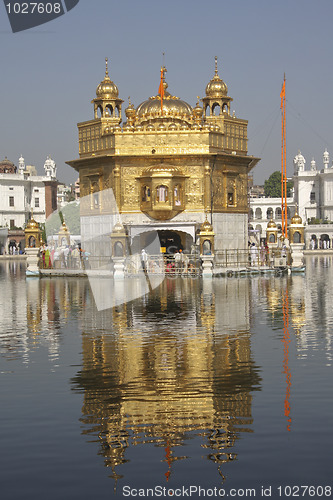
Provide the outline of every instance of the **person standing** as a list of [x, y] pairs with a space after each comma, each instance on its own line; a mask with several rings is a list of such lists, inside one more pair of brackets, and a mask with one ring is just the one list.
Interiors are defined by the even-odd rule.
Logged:
[[176, 274], [180, 274], [181, 270], [181, 264], [182, 258], [181, 253], [177, 250], [174, 255], [175, 267]]
[[257, 258], [258, 254], [257, 249], [254, 242], [251, 246], [250, 248], [251, 264], [252, 268], [253, 267], [255, 266], [257, 262]]
[[145, 272], [146, 274], [147, 270], [148, 255], [145, 250], [145, 249], [142, 249], [141, 254], [141, 265], [144, 272]]

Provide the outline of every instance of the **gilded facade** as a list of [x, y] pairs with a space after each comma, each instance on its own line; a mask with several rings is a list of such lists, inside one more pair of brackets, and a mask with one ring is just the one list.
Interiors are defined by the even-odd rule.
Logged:
[[[228, 96], [228, 87], [219, 75], [215, 58], [215, 74], [206, 87], [205, 95], [194, 107], [169, 92], [166, 80], [166, 69], [162, 67], [159, 92], [136, 107], [130, 101], [125, 111], [125, 123], [121, 124], [123, 103], [116, 85], [109, 76], [107, 59], [104, 79], [98, 86], [93, 100], [94, 118], [78, 124], [79, 138], [79, 158], [67, 163], [79, 171], [81, 198], [88, 197], [90, 201], [82, 206], [82, 215], [100, 221], [110, 210], [101, 192], [111, 190], [123, 223], [132, 242], [138, 236], [142, 245], [149, 231], [164, 231], [180, 248], [190, 250], [191, 245], [196, 244], [199, 228], [207, 216], [212, 223], [215, 234], [215, 250], [229, 248], [246, 248], [248, 216], [247, 183], [248, 173], [259, 160], [247, 154], [247, 120], [238, 118], [229, 110], [232, 98]], [[82, 240], [95, 237], [85, 224], [83, 228]], [[105, 231], [107, 224], [97, 230], [98, 222], [89, 224], [96, 231]], [[110, 217], [110, 232], [115, 221]]]

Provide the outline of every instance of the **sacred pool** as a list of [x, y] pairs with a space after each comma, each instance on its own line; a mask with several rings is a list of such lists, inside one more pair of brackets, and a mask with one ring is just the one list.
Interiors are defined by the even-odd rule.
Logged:
[[[17, 261], [3, 261], [0, 265], [0, 297], [2, 314], [0, 331], [1, 413], [1, 497], [5, 500], [24, 498], [42, 498], [46, 500], [170, 496], [199, 498], [204, 497], [326, 497], [331, 496], [333, 388], [332, 382], [333, 280], [333, 257], [316, 255], [306, 257], [306, 273], [280, 276], [266, 275], [204, 279], [193, 277], [167, 277], [155, 288], [129, 302], [98, 311], [88, 277], [26, 278], [24, 264]], [[133, 289], [141, 278], [125, 279], [124, 288]]]

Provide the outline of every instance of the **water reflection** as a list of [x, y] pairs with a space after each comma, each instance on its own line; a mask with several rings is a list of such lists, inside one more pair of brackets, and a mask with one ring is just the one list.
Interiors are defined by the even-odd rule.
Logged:
[[83, 310], [83, 366], [73, 381], [73, 388], [84, 393], [83, 415], [84, 433], [98, 437], [100, 452], [105, 458], [105, 466], [112, 468], [114, 478], [126, 473], [126, 467], [114, 468], [127, 462], [126, 449], [140, 443], [152, 443], [163, 448], [163, 452], [168, 468], [165, 474], [168, 480], [174, 461], [188, 459], [181, 447], [194, 433], [201, 436], [201, 445], [206, 451], [207, 457], [216, 464], [222, 476], [222, 464], [235, 459], [234, 444], [242, 432], [251, 432], [252, 416], [251, 410], [252, 392], [259, 388], [260, 378], [251, 355], [249, 312], [249, 282], [245, 280], [190, 281], [166, 279], [156, 290], [140, 299], [99, 313], [93, 305]]
[[280, 277], [263, 277], [251, 280], [251, 311], [262, 311], [262, 323], [268, 321], [273, 329], [284, 330], [283, 296], [288, 292], [289, 325], [292, 329], [291, 338], [295, 343], [298, 358], [305, 358], [312, 356], [314, 352], [320, 349], [325, 351], [327, 366], [331, 366], [332, 358], [332, 339], [333, 317], [331, 304], [333, 293], [333, 257], [327, 256], [307, 256], [306, 261], [306, 273]]
[[25, 272], [26, 268], [25, 264], [14, 261], [3, 261], [0, 266], [0, 306], [2, 313], [0, 321], [0, 353], [8, 359], [23, 359], [24, 363], [30, 364], [30, 354], [39, 347], [46, 347], [49, 359], [54, 362], [58, 359], [62, 325], [66, 324], [70, 314], [87, 302], [87, 297], [90, 297], [89, 286], [86, 280], [66, 279], [50, 279], [26, 278]]
[[293, 397], [299, 388], [293, 387], [293, 376], [297, 360], [302, 367], [308, 359], [323, 354], [318, 360], [318, 367], [324, 361], [330, 367], [332, 359], [332, 334], [333, 314], [330, 306], [333, 289], [333, 268], [332, 257], [312, 257], [308, 258], [306, 274], [279, 277], [269, 276], [209, 280], [167, 279], [151, 293], [118, 307], [98, 312], [87, 279], [25, 279], [25, 267], [16, 262], [1, 263], [0, 268], [0, 345], [1, 361], [15, 359], [29, 367], [33, 364], [32, 354], [43, 347], [54, 366], [59, 360], [65, 334], [71, 336], [73, 329], [72, 320], [82, 333], [82, 363], [70, 385], [73, 391], [82, 394], [82, 433], [94, 445], [114, 478], [127, 475], [130, 460], [135, 461], [133, 447], [138, 444], [145, 448], [154, 445], [165, 467], [160, 480], [177, 476], [180, 465], [190, 463], [194, 456], [202, 457], [202, 463], [216, 468], [223, 478], [226, 463], [235, 460], [242, 453], [241, 438], [254, 431], [253, 410], [255, 391], [261, 389], [262, 380], [271, 379], [271, 367], [263, 374], [258, 357], [254, 355], [253, 344], [269, 334], [268, 349], [263, 355], [270, 354], [273, 344], [279, 348], [274, 354], [283, 386], [279, 418], [285, 423], [284, 430], [293, 430], [292, 411], [300, 401]]

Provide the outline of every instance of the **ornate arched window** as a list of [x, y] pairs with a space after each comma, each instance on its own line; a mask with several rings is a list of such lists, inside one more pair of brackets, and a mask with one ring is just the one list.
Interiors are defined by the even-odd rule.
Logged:
[[256, 208], [255, 213], [255, 218], [258, 219], [262, 219], [262, 212], [261, 208], [257, 207], [259, 208]]
[[206, 239], [203, 243], [203, 253], [204, 255], [208, 255], [211, 254], [211, 247], [212, 249], [211, 241], [207, 240]]
[[296, 231], [293, 236], [293, 243], [300, 243], [301, 241], [301, 236], [300, 232]]
[[93, 195], [93, 207], [94, 209], [98, 209], [99, 207], [99, 192], [94, 192]]
[[36, 240], [34, 236], [30, 236], [29, 239], [29, 247], [33, 247], [33, 249], [36, 245]]
[[106, 113], [106, 116], [112, 117], [113, 115], [113, 108], [111, 104], [108, 104], [105, 109]]
[[142, 202], [149, 202], [151, 199], [151, 191], [149, 186], [145, 185], [142, 188]]
[[174, 203], [176, 206], [180, 206], [182, 203], [181, 194], [182, 196], [181, 190], [181, 186], [182, 185], [178, 184], [174, 186]]
[[169, 198], [168, 189], [168, 187], [164, 185], [160, 185], [156, 187], [156, 201], [161, 203], [162, 202], [167, 202]]
[[234, 194], [233, 190], [229, 190], [227, 196], [227, 204], [230, 206], [234, 205]]
[[114, 246], [114, 256], [117, 257], [123, 257], [124, 255], [124, 248], [123, 244], [119, 241], [117, 241]]
[[221, 114], [221, 108], [219, 104], [218, 103], [214, 103], [212, 107], [212, 113], [213, 115], [218, 116]]

